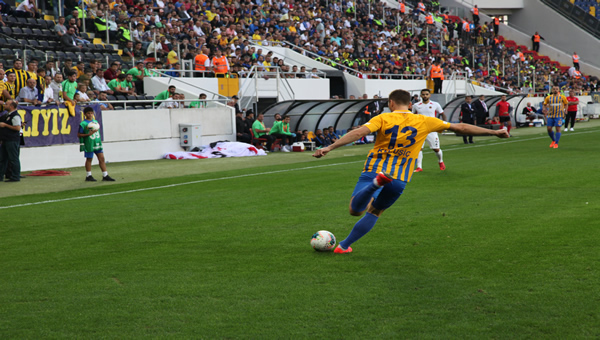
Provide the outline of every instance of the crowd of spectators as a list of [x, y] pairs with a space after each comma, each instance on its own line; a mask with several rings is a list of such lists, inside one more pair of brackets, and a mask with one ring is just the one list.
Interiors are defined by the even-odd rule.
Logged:
[[[484, 86], [515, 94], [547, 91], [552, 83], [571, 88], [579, 92], [590, 92], [597, 89], [596, 77], [575, 77], [544, 60], [534, 60], [534, 54], [521, 55], [518, 47], [505, 45], [500, 27], [494, 22], [480, 22], [478, 16], [459, 18], [440, 12], [439, 3], [430, 1], [408, 1], [403, 9], [386, 7], [383, 2], [362, 0], [352, 1], [320, 1], [310, 2], [298, 0], [285, 1], [241, 0], [195, 2], [191, 0], [142, 1], [126, 0], [105, 0], [97, 3], [85, 0], [82, 5], [90, 20], [102, 13], [108, 12], [107, 28], [115, 39], [122, 44], [124, 58], [159, 58], [167, 65], [177, 64], [181, 59], [195, 62], [198, 55], [207, 54], [210, 67], [215, 56], [222, 54], [227, 60], [227, 74], [234, 76], [245, 76], [252, 66], [268, 71], [278, 65], [283, 72], [291, 72], [286, 77], [319, 77], [315, 70], [301, 71], [303, 65], [290, 65], [251, 44], [287, 46], [323, 62], [363, 78], [392, 79], [426, 79], [432, 60], [439, 59], [447, 77], [454, 72], [462, 72]], [[66, 13], [80, 25], [79, 15], [73, 1], [66, 3]], [[132, 32], [127, 31], [131, 22]]]

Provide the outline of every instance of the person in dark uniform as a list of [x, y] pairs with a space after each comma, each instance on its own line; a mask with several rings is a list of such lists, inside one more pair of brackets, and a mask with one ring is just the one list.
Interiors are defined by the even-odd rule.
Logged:
[[485, 97], [484, 95], [480, 95], [478, 100], [474, 101], [472, 106], [473, 106], [475, 113], [476, 121], [477, 125], [484, 125], [486, 120], [489, 116], [489, 111], [487, 106], [485, 102]]
[[[465, 102], [461, 106], [460, 122], [462, 123], [474, 125], [475, 121], [475, 115], [471, 96], [465, 96]], [[468, 141], [466, 136], [463, 135], [463, 140], [465, 144], [473, 144], [473, 136], [468, 136]]]

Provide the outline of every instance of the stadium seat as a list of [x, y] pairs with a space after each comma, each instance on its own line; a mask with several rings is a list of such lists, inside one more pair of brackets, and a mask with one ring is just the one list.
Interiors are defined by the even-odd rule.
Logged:
[[267, 142], [267, 139], [265, 138], [256, 138], [254, 134], [253, 129], [250, 129], [251, 135], [251, 144], [258, 148], [263, 149], [265, 149], [264, 148], [263, 144]]
[[29, 27], [36, 28], [40, 28], [43, 26], [34, 18], [27, 18], [27, 23]]
[[27, 18], [20, 17], [18, 18], [17, 19], [18, 23], [21, 28], [25, 27], [29, 27], [31, 25], [27, 22]]
[[11, 27], [13, 26], [17, 26], [18, 24], [17, 18], [15, 17], [9, 16], [5, 16], [3, 20], [7, 25]]
[[5, 35], [12, 37], [13, 33], [12, 29], [10, 27], [4, 26], [0, 29], [2, 29], [2, 33]]

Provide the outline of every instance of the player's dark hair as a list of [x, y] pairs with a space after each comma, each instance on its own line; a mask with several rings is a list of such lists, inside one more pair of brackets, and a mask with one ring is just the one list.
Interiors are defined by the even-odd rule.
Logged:
[[94, 113], [94, 111], [92, 107], [85, 107], [83, 111], [84, 113], [88, 113], [90, 112]]
[[427, 88], [422, 89], [420, 92], [423, 93], [421, 92], [426, 92], [431, 93], [431, 90]]
[[399, 105], [406, 105], [406, 106], [410, 105], [411, 101], [411, 96], [409, 92], [405, 90], [399, 89], [398, 89], [391, 92], [388, 99]]

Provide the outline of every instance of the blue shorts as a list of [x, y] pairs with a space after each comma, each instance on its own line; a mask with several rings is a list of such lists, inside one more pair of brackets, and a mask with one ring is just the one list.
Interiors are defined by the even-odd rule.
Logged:
[[[392, 182], [377, 190], [373, 196], [374, 200], [372, 204], [373, 207], [379, 210], [389, 209], [402, 194], [407, 182], [395, 179]], [[359, 191], [373, 183], [373, 179], [378, 175], [374, 172], [363, 172], [359, 178], [352, 194], [353, 198]]]
[[547, 126], [550, 127], [561, 127], [563, 124], [563, 118], [547, 118]]
[[103, 153], [103, 149], [99, 149], [101, 150], [96, 150], [92, 152], [84, 152], [84, 156], [86, 159], [91, 158], [93, 158], [95, 153], [96, 154]]

